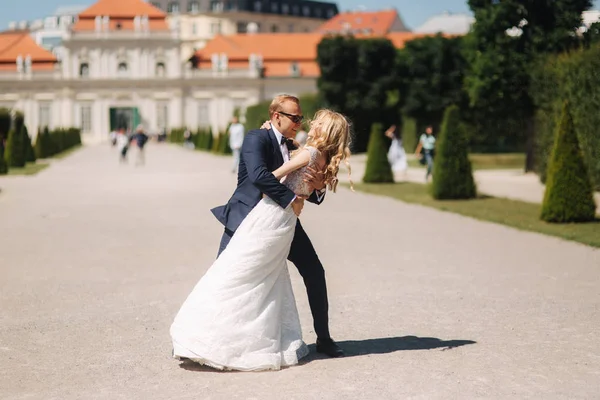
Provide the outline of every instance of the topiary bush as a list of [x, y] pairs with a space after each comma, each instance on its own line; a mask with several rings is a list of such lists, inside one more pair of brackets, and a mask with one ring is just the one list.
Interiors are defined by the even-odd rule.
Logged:
[[368, 155], [365, 174], [363, 178], [363, 182], [368, 183], [394, 183], [394, 177], [387, 156], [387, 150], [385, 146], [383, 129], [381, 123], [376, 123], [372, 125], [367, 152]]
[[468, 140], [464, 131], [461, 125], [459, 110], [457, 106], [451, 106], [446, 109], [440, 134], [436, 150], [435, 165], [433, 173], [432, 195], [436, 199], [469, 199], [477, 197], [476, 186], [473, 177], [471, 163], [468, 157]]
[[546, 187], [541, 215], [541, 219], [547, 222], [559, 223], [576, 222], [586, 222], [595, 220], [595, 206], [591, 182], [575, 130], [569, 104], [566, 100], [563, 107], [560, 123], [556, 132], [554, 145], [548, 167]]
[[27, 128], [26, 126], [23, 126], [22, 131], [24, 146], [25, 153], [24, 155], [26, 162], [35, 163], [36, 159], [35, 152], [32, 145], [32, 141]]
[[25, 144], [23, 140], [23, 134], [15, 129], [11, 129], [9, 132], [8, 138], [5, 151], [5, 159], [7, 164], [11, 167], [24, 167], [26, 163], [25, 154], [24, 148]]
[[0, 108], [0, 176], [8, 173], [9, 168], [8, 164], [5, 159], [5, 144], [7, 140], [9, 131], [10, 130], [11, 120], [10, 110], [5, 108]]

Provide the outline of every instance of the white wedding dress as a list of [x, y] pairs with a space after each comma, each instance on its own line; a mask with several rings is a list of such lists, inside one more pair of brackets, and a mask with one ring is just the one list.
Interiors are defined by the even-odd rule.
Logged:
[[[308, 349], [302, 338], [301, 327], [286, 261], [294, 234], [297, 218], [290, 205], [285, 210], [269, 198], [263, 198], [244, 220], [226, 248], [197, 284], [180, 309], [170, 329], [175, 358], [187, 358], [214, 368], [246, 371], [267, 370], [277, 370], [284, 366], [296, 365], [300, 359], [308, 354]], [[309, 189], [303, 181], [306, 166], [289, 174], [283, 183], [297, 194], [309, 195]], [[309, 166], [315, 164], [317, 149], [307, 147], [311, 154]]]

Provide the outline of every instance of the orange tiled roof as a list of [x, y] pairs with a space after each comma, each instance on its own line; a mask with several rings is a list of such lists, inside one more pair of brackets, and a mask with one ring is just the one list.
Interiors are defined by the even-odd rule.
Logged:
[[[217, 36], [194, 54], [199, 69], [211, 69], [211, 55], [225, 53], [228, 58], [228, 69], [247, 69], [249, 64], [249, 58], [251, 54], [261, 54], [266, 77], [274, 77], [291, 76], [291, 63], [296, 62], [300, 69], [300, 75], [306, 77], [318, 77], [320, 72], [317, 62], [317, 45], [326, 35], [318, 33], [259, 33], [255, 34], [240, 34], [228, 36]], [[427, 35], [405, 32], [396, 32], [379, 36], [386, 37], [398, 48], [404, 47], [404, 42]], [[357, 38], [373, 37], [371, 36], [357, 35]]]
[[165, 18], [166, 14], [161, 10], [142, 0], [100, 0], [94, 4], [80, 14], [79, 13], [79, 18], [93, 18], [97, 16], [108, 16], [112, 18], [125, 18], [129, 17], [133, 18], [137, 15], [146, 15], [150, 18]]
[[322, 33], [341, 33], [347, 30], [354, 33], [359, 33], [377, 35], [384, 35], [388, 33], [392, 27], [394, 23], [399, 17], [395, 9], [387, 10], [373, 12], [348, 12], [338, 14], [321, 25], [316, 31]]
[[32, 66], [32, 70], [52, 70], [57, 60], [53, 54], [40, 46], [30, 36], [28, 31], [7, 31], [0, 33], [0, 70], [7, 71], [16, 71], [16, 58], [20, 55], [24, 58], [31, 55]]
[[133, 19], [137, 16], [147, 16], [149, 20], [149, 29], [154, 31], [159, 30], [169, 30], [166, 20], [166, 14], [159, 9], [141, 0], [100, 0], [77, 16], [78, 20], [73, 27], [73, 31], [91, 31], [95, 30], [95, 20], [96, 16], [108, 16], [110, 20], [110, 30], [134, 30], [134, 24]]

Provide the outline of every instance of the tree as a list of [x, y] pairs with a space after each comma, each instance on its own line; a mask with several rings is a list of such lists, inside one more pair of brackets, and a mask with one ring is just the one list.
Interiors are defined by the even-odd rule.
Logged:
[[381, 123], [375, 123], [372, 127], [368, 146], [366, 170], [363, 178], [363, 182], [368, 183], [394, 183], [394, 177], [387, 156], [387, 151], [385, 146], [383, 129]]
[[457, 37], [447, 38], [440, 35], [412, 40], [406, 43], [405, 47], [399, 51], [397, 63], [401, 78], [402, 113], [417, 121], [417, 131], [421, 131], [426, 125], [432, 125], [437, 129], [441, 123], [445, 109], [453, 104], [468, 105], [468, 97], [463, 88], [463, 81], [467, 66], [463, 53], [463, 37]]
[[475, 198], [477, 194], [472, 172], [471, 162], [468, 157], [468, 142], [464, 130], [461, 126], [459, 110], [458, 106], [450, 106], [445, 113], [442, 128], [437, 145], [434, 171], [433, 176], [432, 194], [435, 199], [468, 199]]
[[466, 55], [470, 66], [465, 83], [474, 112], [473, 118], [479, 131], [488, 134], [486, 138], [499, 144], [521, 145], [525, 144], [527, 148], [527, 161], [526, 170], [533, 169], [533, 122], [534, 108], [530, 93], [530, 78], [529, 73], [536, 58], [542, 54], [562, 52], [580, 45], [576, 30], [581, 26], [581, 13], [591, 6], [591, 0], [504, 0], [500, 1], [480, 0], [469, 0], [468, 4], [474, 13], [476, 21], [466, 39]]
[[592, 188], [586, 165], [585, 165], [577, 136], [574, 127], [573, 121], [568, 102], [564, 102], [560, 123], [557, 132], [550, 162], [548, 168], [546, 189], [542, 206], [541, 219], [548, 222], [561, 223], [594, 221], [596, 206], [594, 200]]
[[373, 122], [382, 122], [387, 125], [393, 122], [397, 124], [397, 96], [392, 95], [398, 91], [398, 83], [396, 67], [397, 52], [393, 44], [387, 39], [358, 39], [351, 37], [343, 37], [324, 38], [317, 47], [317, 59], [321, 70], [321, 74], [318, 80], [318, 87], [325, 107], [331, 108], [348, 116], [353, 122], [355, 137], [353, 141], [353, 152], [363, 152], [367, 147], [368, 133]]

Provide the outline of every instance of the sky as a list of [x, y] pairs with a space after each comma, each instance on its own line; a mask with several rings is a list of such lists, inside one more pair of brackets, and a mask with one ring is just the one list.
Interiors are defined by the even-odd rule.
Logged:
[[[337, 2], [340, 11], [346, 11], [361, 8], [368, 10], [378, 10], [388, 8], [396, 8], [409, 28], [413, 29], [419, 26], [432, 16], [447, 11], [454, 13], [470, 13], [466, 0], [341, 0]], [[7, 29], [9, 21], [33, 20], [51, 15], [58, 6], [79, 5], [91, 5], [97, 0], [0, 0], [0, 31]], [[600, 0], [595, 0], [595, 8], [600, 10]]]

